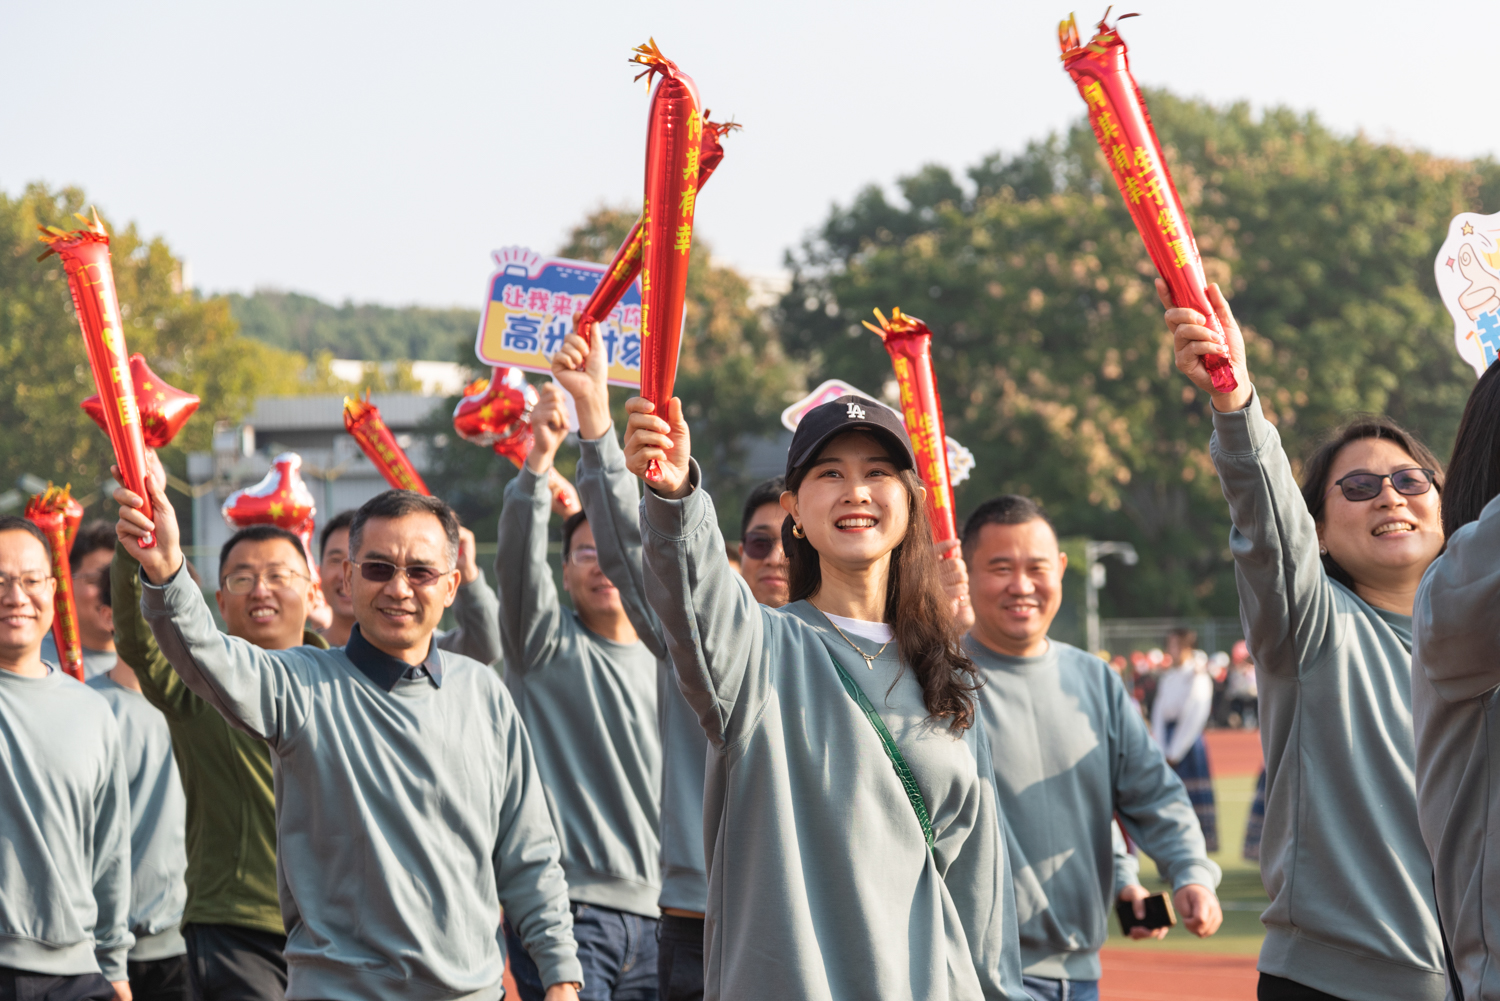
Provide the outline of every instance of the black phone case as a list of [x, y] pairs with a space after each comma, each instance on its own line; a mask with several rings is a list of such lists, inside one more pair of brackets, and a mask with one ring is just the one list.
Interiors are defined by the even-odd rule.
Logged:
[[1169, 898], [1165, 893], [1158, 893], [1145, 898], [1146, 917], [1142, 920], [1135, 918], [1134, 905], [1130, 902], [1116, 900], [1116, 913], [1123, 933], [1128, 934], [1133, 927], [1140, 926], [1151, 930], [1176, 926], [1177, 920]]

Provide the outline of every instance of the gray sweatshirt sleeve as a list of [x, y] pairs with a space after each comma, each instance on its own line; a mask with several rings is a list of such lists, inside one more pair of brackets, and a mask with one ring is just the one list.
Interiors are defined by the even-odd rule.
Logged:
[[624, 456], [611, 427], [604, 436], [595, 440], [580, 439], [582, 453], [577, 472], [577, 487], [595, 539], [601, 570], [619, 591], [626, 614], [644, 644], [660, 660], [668, 657], [658, 618], [647, 601], [639, 516], [640, 495], [637, 478], [626, 469]]
[[1265, 418], [1256, 394], [1244, 410], [1231, 413], [1213, 412], [1214, 430], [1210, 450], [1232, 518], [1230, 549], [1235, 559], [1241, 614], [1258, 668], [1273, 674], [1294, 675], [1305, 665], [1318, 663], [1321, 653], [1336, 642], [1333, 585], [1323, 570], [1314, 522], [1304, 502], [1276, 430]]
[[1111, 841], [1113, 853], [1114, 888], [1114, 899], [1118, 899], [1121, 892], [1131, 886], [1140, 885], [1139, 872], [1139, 860], [1130, 852], [1118, 822], [1111, 820]]
[[[1019, 933], [1013, 875], [1004, 827], [1000, 820], [993, 781], [994, 769], [988, 736], [982, 724], [975, 724], [972, 738], [980, 792], [979, 816], [957, 855], [945, 866], [943, 879], [963, 926], [986, 1001], [1030, 1001], [1023, 985]], [[943, 869], [943, 845], [940, 839], [933, 851]]]
[[96, 794], [94, 808], [92, 889], [97, 911], [94, 933], [96, 960], [105, 979], [114, 982], [127, 980], [127, 955], [135, 940], [129, 929], [131, 854], [131, 814], [127, 773], [117, 727], [111, 726], [106, 741], [110, 766]]
[[[1111, 781], [1115, 800], [1113, 806], [1128, 833], [1160, 866], [1175, 890], [1195, 883], [1215, 890], [1222, 876], [1219, 866], [1208, 858], [1202, 830], [1180, 777], [1172, 770], [1119, 679], [1110, 672], [1109, 685], [1110, 711], [1113, 718]], [[1118, 853], [1115, 864], [1118, 884], [1120, 863]]]
[[1489, 501], [1477, 520], [1461, 527], [1449, 538], [1445, 553], [1430, 566], [1419, 591], [1413, 615], [1414, 664], [1419, 664], [1440, 696], [1448, 702], [1458, 702], [1478, 697], [1500, 686], [1500, 579], [1500, 496]]
[[501, 658], [499, 617], [500, 611], [498, 598], [481, 574], [475, 581], [459, 586], [453, 608], [457, 625], [452, 629], [438, 635], [436, 645], [441, 649], [465, 656], [487, 665]]
[[497, 892], [503, 908], [537, 966], [543, 985], [583, 981], [582, 968], [578, 961], [566, 881], [560, 865], [560, 848], [530, 741], [519, 715], [512, 710], [505, 734], [507, 767], [497, 801], [502, 805], [498, 838], [493, 855]]
[[305, 687], [294, 682], [287, 663], [293, 652], [264, 650], [240, 638], [219, 633], [200, 590], [181, 569], [167, 584], [155, 586], [142, 576], [142, 612], [160, 648], [187, 687], [214, 707], [231, 725], [276, 747], [306, 721], [309, 695]]
[[550, 661], [558, 648], [563, 613], [547, 556], [547, 529], [552, 503], [545, 476], [538, 477], [525, 465], [506, 486], [499, 524], [496, 568], [500, 594], [500, 631], [506, 671], [527, 672]]
[[763, 654], [765, 615], [741, 577], [730, 568], [711, 499], [698, 487], [700, 476], [695, 460], [690, 473], [693, 492], [681, 500], [668, 500], [648, 489], [641, 505], [648, 599], [660, 620], [679, 685], [711, 742], [720, 749], [735, 742], [767, 698], [770, 686]]

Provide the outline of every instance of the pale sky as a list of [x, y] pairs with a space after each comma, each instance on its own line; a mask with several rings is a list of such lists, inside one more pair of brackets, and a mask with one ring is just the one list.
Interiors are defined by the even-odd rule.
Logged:
[[[649, 36], [696, 81], [706, 106], [746, 127], [726, 140], [727, 158], [698, 202], [697, 233], [726, 261], [756, 276], [779, 273], [784, 252], [868, 182], [884, 185], [930, 161], [961, 171], [993, 150], [1012, 152], [1079, 117], [1083, 103], [1059, 64], [1055, 28], [1064, 4], [930, 0], [920, 3], [763, 0], [755, 4], [631, 2], [455, 3], [109, 3], [8, 3], [0, 93], [0, 189], [14, 196], [28, 180], [81, 185], [105, 212], [167, 238], [204, 291], [248, 291], [265, 286], [386, 304], [481, 305], [492, 249], [515, 243], [550, 253], [589, 208], [640, 201], [648, 94], [625, 60]], [[1500, 3], [1197, 3], [1145, 0], [1118, 8], [1142, 13], [1122, 26], [1139, 82], [1213, 100], [1310, 109], [1333, 127], [1460, 157], [1500, 153], [1494, 94]], [[1077, 10], [1085, 37], [1104, 6]]]

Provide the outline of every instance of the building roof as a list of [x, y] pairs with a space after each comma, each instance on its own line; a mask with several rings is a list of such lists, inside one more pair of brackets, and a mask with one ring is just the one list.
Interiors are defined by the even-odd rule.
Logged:
[[[295, 431], [343, 431], [343, 395], [318, 395], [257, 398], [252, 414], [246, 422], [255, 428], [258, 435], [263, 433]], [[378, 408], [385, 422], [393, 431], [413, 429], [446, 402], [444, 397], [405, 393], [372, 394], [370, 402]]]

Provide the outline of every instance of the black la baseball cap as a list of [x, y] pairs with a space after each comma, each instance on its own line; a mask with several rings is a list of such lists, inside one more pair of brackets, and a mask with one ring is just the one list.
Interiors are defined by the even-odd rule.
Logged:
[[837, 435], [848, 432], [862, 432], [871, 434], [886, 444], [891, 458], [899, 469], [916, 469], [916, 464], [913, 448], [901, 417], [891, 409], [862, 396], [846, 395], [808, 411], [798, 425], [788, 451], [786, 475], [789, 480], [796, 469], [816, 457], [823, 446]]

